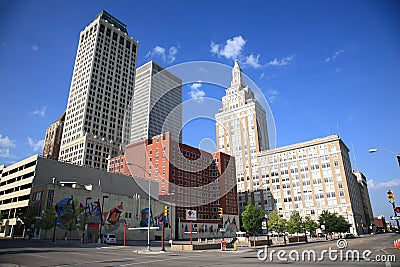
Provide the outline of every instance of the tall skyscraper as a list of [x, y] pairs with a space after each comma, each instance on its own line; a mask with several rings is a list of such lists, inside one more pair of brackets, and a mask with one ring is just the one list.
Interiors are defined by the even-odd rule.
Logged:
[[[242, 76], [242, 71], [236, 59], [232, 72], [232, 78], [231, 85], [226, 91], [226, 95], [222, 99], [222, 107], [216, 115], [216, 140], [219, 151], [226, 153], [235, 157], [236, 163], [236, 168], [237, 186], [239, 201], [239, 209], [241, 213], [244, 210], [246, 203], [251, 200], [255, 201], [258, 206], [271, 210], [271, 203], [267, 203], [263, 200], [268, 198], [269, 192], [261, 193], [259, 190], [255, 192], [255, 188], [258, 188], [259, 182], [257, 153], [269, 148], [266, 118], [266, 112], [256, 99], [251, 89], [243, 83]], [[265, 207], [265, 204], [270, 207]]]
[[154, 62], [150, 61], [137, 69], [137, 77], [135, 83], [135, 91], [133, 104], [130, 143], [142, 140], [150, 139], [154, 136], [170, 132], [173, 140], [177, 141], [181, 141], [180, 132], [182, 125], [182, 80]]
[[46, 131], [46, 135], [44, 145], [42, 152], [42, 156], [46, 158], [50, 158], [55, 160], [59, 160], [58, 159], [60, 148], [61, 139], [63, 130], [65, 118], [65, 111], [54, 123], [50, 125]]
[[133, 95], [136, 64], [137, 47], [138, 43], [127, 32], [126, 25], [105, 11], [101, 11], [96, 17], [94, 21], [81, 32], [73, 73], [68, 101], [59, 157], [59, 160], [100, 169], [107, 170], [107, 157], [117, 155], [129, 139], [130, 123], [130, 116], [125, 116], [129, 111]]

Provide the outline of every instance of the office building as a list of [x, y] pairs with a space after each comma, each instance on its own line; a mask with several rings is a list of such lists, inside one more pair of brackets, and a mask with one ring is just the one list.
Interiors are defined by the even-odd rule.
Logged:
[[[326, 137], [269, 150], [259, 153], [261, 179], [259, 187], [271, 191], [276, 209], [288, 220], [293, 210], [298, 211], [302, 217], [309, 216], [316, 221], [323, 210], [327, 210], [331, 213], [335, 212], [344, 217], [352, 226], [350, 230], [353, 234], [368, 233], [367, 226], [370, 222], [365, 219], [364, 205], [370, 207], [369, 199], [365, 198], [361, 193], [358, 179], [353, 173], [349, 156], [349, 150], [342, 140], [336, 135]], [[366, 190], [366, 182], [362, 185]]]
[[[105, 206], [104, 204], [105, 209], [109, 209], [116, 205], [118, 198], [124, 202], [126, 198], [132, 198], [140, 199], [142, 209], [147, 207], [148, 199], [148, 192], [141, 189], [149, 183], [135, 177], [130, 177], [115, 173], [111, 173], [95, 169], [62, 162], [35, 155], [8, 166], [0, 166], [0, 211], [2, 219], [0, 221], [0, 237], [22, 236], [24, 228], [24, 224], [21, 217], [26, 211], [28, 205], [32, 204], [38, 208], [38, 217], [41, 211], [50, 206], [54, 207], [58, 200], [73, 195], [82, 202], [86, 199], [83, 197], [90, 197], [94, 200], [99, 198], [102, 199], [102, 195], [111, 195], [113, 196]], [[156, 208], [154, 216], [160, 214], [164, 205], [156, 200], [158, 189], [158, 183], [151, 181], [151, 205]], [[86, 189], [85, 193], [80, 192], [70, 193], [62, 190], [59, 186]], [[137, 214], [132, 205], [128, 204], [133, 202], [125, 202], [125, 212]], [[137, 226], [135, 221], [131, 219], [132, 225]], [[143, 233], [142, 240], [147, 239]], [[147, 201], [141, 201], [146, 198]]]
[[130, 109], [132, 105], [131, 101], [133, 96], [138, 43], [127, 33], [126, 25], [105, 11], [101, 11], [96, 17], [81, 33], [72, 77], [59, 156], [59, 160], [79, 165], [106, 170], [108, 157], [118, 155], [129, 140], [130, 122]]
[[239, 203], [239, 211], [242, 212], [249, 201], [254, 202], [258, 206], [267, 210], [272, 210], [274, 204], [269, 201], [270, 197], [270, 193], [266, 191], [260, 191], [257, 189], [259, 184], [258, 163], [257, 153], [269, 148], [266, 116], [266, 112], [256, 99], [252, 90], [242, 82], [242, 71], [236, 59], [232, 72], [232, 77], [231, 86], [226, 90], [226, 94], [222, 99], [222, 107], [215, 116], [216, 120], [216, 135], [217, 149], [220, 151], [235, 157], [236, 165], [236, 172]]
[[[233, 236], [239, 228], [235, 168], [235, 161], [233, 157], [221, 152], [210, 153], [173, 140], [169, 132], [165, 134], [156, 136], [151, 139], [133, 143], [126, 146], [125, 155], [110, 159], [109, 166], [109, 172], [118, 172], [158, 181], [158, 197], [177, 208], [175, 216], [180, 225], [176, 229], [176, 236], [182, 237], [182, 233], [179, 229], [187, 229], [189, 222], [186, 215], [188, 210], [196, 212], [196, 220], [193, 221], [201, 231], [201, 237], [216, 237], [221, 235], [217, 230], [221, 225], [226, 231], [226, 236]], [[223, 212], [223, 218], [218, 217], [220, 207]], [[183, 237], [189, 237], [184, 234]]]
[[173, 140], [181, 141], [180, 131], [182, 126], [182, 80], [174, 75], [170, 72], [154, 62], [150, 61], [137, 69], [135, 84], [135, 89], [132, 112], [131, 134], [129, 143], [133, 143], [141, 140], [150, 139], [154, 136], [170, 132]]
[[360, 172], [357, 171], [353, 173], [357, 178], [358, 183], [361, 197], [362, 198], [363, 208], [364, 217], [362, 226], [364, 232], [371, 232], [373, 228], [372, 226], [374, 223], [374, 218], [370, 199], [369, 194], [367, 180], [364, 174]]
[[55, 160], [58, 160], [59, 153], [60, 149], [61, 139], [64, 125], [65, 117], [65, 111], [55, 122], [50, 125], [46, 131], [46, 135], [44, 144], [42, 152], [43, 157], [48, 158]]

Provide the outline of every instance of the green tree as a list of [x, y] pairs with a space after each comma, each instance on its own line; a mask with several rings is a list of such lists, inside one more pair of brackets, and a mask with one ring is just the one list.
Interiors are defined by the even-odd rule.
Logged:
[[311, 233], [315, 231], [318, 227], [318, 223], [316, 221], [312, 220], [310, 216], [306, 216], [304, 222], [305, 227], [306, 231], [308, 231], [310, 233], [310, 237], [311, 237]]
[[67, 205], [63, 207], [66, 213], [69, 213], [69, 219], [65, 224], [65, 229], [69, 231], [70, 233], [70, 238], [71, 240], [71, 235], [73, 230], [81, 229], [83, 227], [80, 221], [81, 214], [81, 210], [77, 201], [73, 201], [71, 205]]
[[28, 206], [25, 211], [21, 218], [24, 224], [25, 231], [24, 234], [26, 234], [28, 229], [30, 229], [32, 224], [36, 224], [37, 220], [36, 216], [37, 214], [37, 209], [32, 206]]
[[347, 232], [349, 229], [351, 225], [345, 219], [341, 214], [340, 216], [336, 213], [331, 213], [325, 210], [322, 213], [319, 217], [318, 221], [319, 221], [320, 225], [325, 225], [325, 232], [332, 235], [333, 232], [339, 233], [342, 232]]
[[343, 216], [342, 215], [338, 215], [340, 216], [337, 216], [337, 222], [335, 232], [343, 233], [348, 232], [351, 226], [351, 224], [347, 222]]
[[44, 239], [46, 239], [47, 233], [47, 231], [55, 227], [55, 220], [56, 212], [54, 208], [55, 207], [47, 207], [43, 214], [38, 221], [39, 226], [40, 228], [45, 230], [45, 235]]
[[282, 233], [285, 230], [287, 223], [286, 219], [283, 219], [282, 217], [276, 209], [268, 214], [268, 228], [278, 233]]
[[288, 221], [287, 222], [287, 231], [291, 234], [298, 233], [302, 232], [302, 219], [298, 211], [293, 211]]
[[[265, 211], [256, 207], [251, 203], [249, 202], [246, 207], [244, 213], [243, 211], [242, 216], [243, 226], [246, 231], [250, 233], [255, 237], [255, 235], [255, 234], [259, 232], [262, 224], [263, 218], [264, 220]], [[254, 247], [255, 245], [255, 239], [254, 237]]]

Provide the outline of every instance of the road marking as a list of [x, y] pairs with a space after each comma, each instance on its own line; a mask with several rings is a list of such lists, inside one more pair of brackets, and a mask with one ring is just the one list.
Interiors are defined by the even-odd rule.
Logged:
[[136, 258], [120, 258], [116, 259], [103, 260], [96, 261], [82, 262], [69, 264], [61, 265], [56, 265], [57, 267], [68, 266], [80, 265], [80, 266], [84, 265], [88, 265], [96, 263], [105, 263], [105, 262], [109, 263], [110, 261], [112, 262], [113, 260], [117, 261], [126, 260], [133, 260]]
[[[151, 263], [165, 261], [176, 260], [176, 258], [174, 257], [170, 258], [164, 259], [166, 258], [155, 260], [145, 261], [132, 263], [120, 265], [117, 265], [121, 267], [126, 266], [135, 265]], [[181, 257], [178, 259], [186, 259], [190, 258], [203, 257], [203, 255], [198, 255], [194, 256]]]
[[30, 254], [33, 256], [44, 258], [48, 258], [47, 259], [51, 257], [48, 257], [40, 255], [34, 254]]

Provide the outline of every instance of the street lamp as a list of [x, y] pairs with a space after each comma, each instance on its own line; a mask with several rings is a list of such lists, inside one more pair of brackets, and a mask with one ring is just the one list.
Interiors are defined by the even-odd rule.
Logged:
[[151, 179], [150, 181], [151, 174], [145, 169], [141, 166], [127, 161], [126, 164], [126, 165], [130, 166], [134, 166], [139, 168], [143, 170], [144, 172], [148, 174], [149, 178], [148, 176], [148, 220], [147, 239], [147, 251], [150, 251], [150, 225], [151, 221], [150, 217], [151, 201], [150, 203], [151, 195]]
[[[400, 165], [400, 154], [396, 154], [396, 153], [388, 149], [384, 148], [371, 148], [373, 149], [369, 149], [369, 153], [374, 153], [378, 151], [378, 150], [382, 150], [387, 152], [393, 155], [395, 155], [398, 161], [399, 167]], [[394, 201], [392, 202], [391, 202], [394, 212], [395, 217], [397, 217], [397, 214], [395, 210], [395, 205]], [[400, 228], [399, 223], [399, 222], [400, 221], [396, 220], [397, 227], [398, 229]]]
[[268, 216], [266, 213], [264, 216], [266, 221], [266, 225], [267, 235], [267, 246], [271, 245], [270, 244], [269, 234], [268, 221]]
[[56, 231], [57, 221], [58, 216], [57, 212], [56, 212], [54, 220], [54, 224], [53, 237], [52, 242], [55, 242], [55, 235]]
[[85, 236], [88, 236], [86, 235], [87, 227], [87, 214], [88, 200], [89, 200], [93, 199], [90, 197], [86, 197], [85, 206], [84, 220], [84, 224], [83, 235], [82, 243], [85, 243]]
[[380, 150], [386, 151], [387, 152], [397, 157], [398, 163], [400, 167], [400, 154], [398, 154], [388, 149], [384, 148], [372, 148], [371, 150], [370, 148], [368, 152], [370, 153], [374, 153]]
[[173, 204], [172, 202], [174, 194], [175, 193], [171, 193], [170, 196], [171, 196], [171, 200], [170, 207], [171, 205], [170, 212], [170, 216], [169, 220], [170, 228], [170, 239], [172, 243], [172, 238], [173, 240], [172, 235], [173, 232], [172, 227], [172, 208]]
[[[103, 224], [103, 215], [104, 203], [104, 199], [108, 198], [110, 196], [103, 196], [102, 199], [102, 204], [101, 208], [100, 221], [99, 230], [98, 243], [101, 243], [101, 228]], [[98, 198], [98, 202], [100, 205], [100, 201]]]

